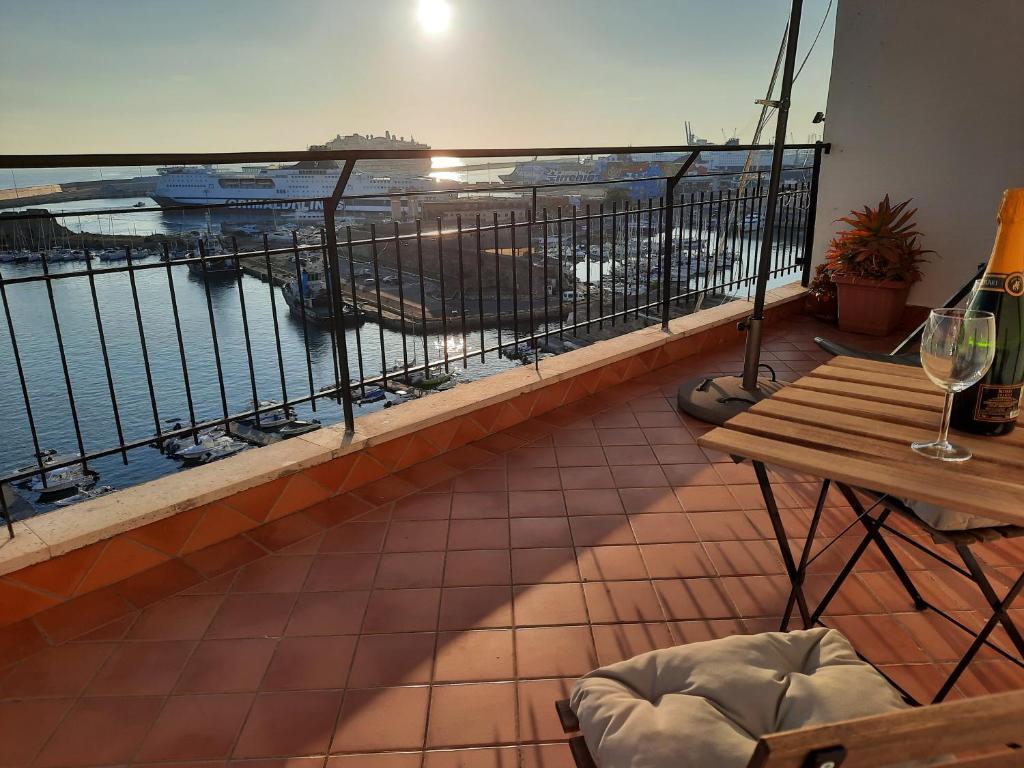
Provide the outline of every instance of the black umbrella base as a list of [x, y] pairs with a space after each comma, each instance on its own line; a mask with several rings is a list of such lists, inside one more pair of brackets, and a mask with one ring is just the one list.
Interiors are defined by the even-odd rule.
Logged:
[[756, 391], [748, 391], [742, 387], [742, 377], [733, 376], [705, 377], [707, 376], [684, 382], [678, 389], [678, 404], [681, 412], [706, 422], [720, 426], [734, 416], [745, 411], [757, 402], [773, 394], [783, 387], [787, 383], [758, 377]]

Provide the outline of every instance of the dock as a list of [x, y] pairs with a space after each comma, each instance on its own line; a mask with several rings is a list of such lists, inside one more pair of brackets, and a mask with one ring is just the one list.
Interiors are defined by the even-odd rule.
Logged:
[[[381, 306], [378, 308], [376, 290], [355, 285], [355, 305], [365, 313], [368, 320], [392, 330], [421, 334], [425, 324], [427, 333], [435, 333], [461, 331], [464, 323], [467, 331], [488, 327], [512, 324], [513, 312], [511, 307], [503, 307], [500, 312], [486, 311], [482, 315], [477, 311], [478, 301], [475, 296], [465, 298], [466, 309], [465, 324], [462, 316], [454, 315], [444, 319], [428, 305], [425, 313], [417, 297], [403, 296], [404, 302], [400, 300], [397, 291], [390, 286], [381, 287]], [[270, 281], [278, 287], [295, 280], [295, 268], [286, 254], [270, 256], [271, 270], [268, 274], [265, 258], [242, 259], [241, 270], [263, 282]], [[564, 316], [572, 310], [571, 303], [566, 304], [553, 297], [548, 297], [548, 312], [553, 321], [557, 319], [560, 310]], [[520, 297], [516, 316], [518, 324], [524, 326], [531, 323], [529, 297]], [[544, 315], [544, 297], [535, 295], [532, 321], [537, 322]], [[353, 288], [350, 280], [343, 276], [341, 280], [341, 288], [346, 303], [353, 303]], [[459, 297], [448, 297], [449, 309], [462, 308]]]

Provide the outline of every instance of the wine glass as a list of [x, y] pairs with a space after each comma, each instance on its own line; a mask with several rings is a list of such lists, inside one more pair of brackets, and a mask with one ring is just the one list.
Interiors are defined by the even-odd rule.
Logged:
[[974, 281], [971, 289], [967, 295], [963, 304], [964, 308], [969, 309], [978, 293], [981, 289], [982, 281], [983, 280], [979, 279]]
[[914, 442], [911, 447], [922, 455], [945, 461], [965, 461], [971, 458], [971, 452], [965, 447], [952, 444], [948, 441], [948, 433], [953, 394], [964, 390], [976, 383], [985, 375], [992, 363], [995, 352], [996, 333], [995, 318], [991, 312], [945, 308], [932, 310], [923, 332], [920, 350], [921, 364], [928, 378], [946, 392], [938, 440]]

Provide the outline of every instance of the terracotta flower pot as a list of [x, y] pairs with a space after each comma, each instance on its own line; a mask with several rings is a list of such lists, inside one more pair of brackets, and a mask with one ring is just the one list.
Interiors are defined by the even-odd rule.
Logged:
[[838, 307], [836, 295], [808, 293], [805, 299], [805, 312], [820, 320], [827, 322], [835, 322], [837, 318]]
[[879, 281], [841, 275], [832, 275], [838, 291], [838, 323], [841, 330], [850, 332], [881, 336], [889, 334], [898, 326], [903, 314], [910, 288], [910, 283], [899, 281]]

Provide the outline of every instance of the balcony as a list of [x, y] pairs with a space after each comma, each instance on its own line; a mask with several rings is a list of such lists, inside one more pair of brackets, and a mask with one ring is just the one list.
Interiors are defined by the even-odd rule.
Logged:
[[[0, 478], [10, 537], [0, 547], [0, 764], [56, 765], [331, 757], [338, 765], [428, 760], [431, 766], [523, 758], [526, 765], [557, 766], [568, 757], [549, 705], [571, 679], [596, 663], [698, 632], [756, 631], [739, 613], [684, 508], [706, 507], [715, 491], [731, 499], [724, 512], [746, 516], [670, 402], [671, 382], [688, 371], [736, 364], [737, 322], [749, 314], [766, 196], [759, 171], [707, 172], [694, 164], [701, 151], [743, 152], [743, 148], [680, 148], [677, 177], [654, 177], [666, 196], [604, 205], [587, 184], [530, 187], [501, 215], [438, 217], [436, 230], [410, 218], [416, 195], [389, 192], [394, 225], [338, 226], [332, 197], [320, 208], [323, 228], [306, 242], [231, 244], [218, 251], [202, 236], [190, 253], [173, 237], [83, 242], [84, 267], [53, 240], [74, 237], [64, 217], [26, 210], [2, 217], [2, 233], [47, 254], [0, 265], [10, 393], [21, 394], [14, 442], [37, 460]], [[767, 315], [785, 332], [807, 336], [797, 323], [813, 222], [813, 172], [823, 147], [794, 147], [775, 228]], [[320, 428], [181, 472], [163, 454], [170, 440], [193, 441], [212, 428], [240, 428], [288, 408]], [[79, 466], [119, 485], [115, 492], [43, 501], [59, 470]], [[460, 373], [459, 386], [373, 407], [366, 393]], [[323, 303], [288, 304], [286, 290], [311, 283], [320, 264]], [[218, 215], [218, 205], [183, 205], [161, 215]], [[41, 450], [56, 434], [78, 453], [52, 458]], [[463, 715], [479, 708], [497, 715], [466, 731]], [[801, 366], [765, 352], [783, 379]], [[146, 215], [146, 205], [88, 217]], [[701, 593], [685, 615], [680, 602], [691, 585]], [[36, 165], [72, 164], [75, 158], [40, 158]]]
[[[990, 242], [993, 189], [1010, 185], [1020, 137], [989, 121], [966, 168], [947, 158], [973, 128], [945, 113], [982, 114], [1017, 68], [993, 41], [1016, 32], [1008, 2], [966, 18], [959, 9], [841, 2], [826, 143], [790, 146], [777, 219], [765, 224], [765, 172], [702, 168], [699, 153], [742, 152], [743, 146], [603, 147], [611, 155], [674, 155], [658, 176], [531, 184], [469, 189], [474, 201], [453, 205], [445, 189], [362, 192], [346, 185], [361, 162], [389, 159], [356, 153], [133, 159], [132, 164], [339, 161], [339, 181], [326, 196], [304, 198], [308, 237], [234, 229], [214, 245], [201, 232], [222, 213], [215, 204], [168, 205], [159, 215], [177, 223], [150, 241], [110, 227], [87, 239], [75, 217], [138, 220], [153, 206], [54, 217], [28, 212], [0, 216], [0, 251], [26, 237], [73, 253], [69, 262], [0, 263], [0, 351], [0, 391], [10, 395], [0, 466], [0, 502], [11, 537], [0, 541], [0, 765], [387, 768], [571, 768], [574, 763], [553, 706], [585, 672], [651, 649], [777, 629], [791, 588], [753, 469], [696, 444], [708, 427], [678, 413], [676, 387], [696, 375], [739, 371], [761, 247], [771, 248], [762, 357], [782, 381], [795, 379], [828, 359], [812, 339], [819, 335], [887, 351], [921, 318], [911, 310], [900, 334], [870, 341], [842, 335], [802, 313], [808, 270], [834, 230], [830, 220], [887, 192], [919, 201], [929, 246], [941, 251], [911, 303], [938, 305], [972, 270]], [[912, 698], [929, 701], [971, 645], [972, 635], [913, 605], [880, 552], [868, 550], [822, 618]], [[950, 548], [896, 519], [885, 536], [930, 604], [974, 632], [987, 623], [991, 607], [971, 582], [913, 546], [950, 558]], [[288, 412], [318, 428], [182, 472], [166, 455], [169, 441], [193, 442], [212, 429], [240, 429]], [[1024, 668], [1009, 657], [1014, 638], [999, 627], [946, 697], [959, 699], [1024, 688]], [[117, 489], [68, 505], [57, 500], [26, 508], [26, 488], [6, 489], [80, 463]], [[768, 467], [786, 530], [807, 530], [819, 487], [814, 476]], [[983, 572], [1003, 595], [1024, 566], [1023, 540], [1007, 538], [978, 549]], [[812, 562], [805, 587], [813, 601], [857, 553], [848, 535]], [[819, 534], [834, 537], [855, 523], [847, 501], [833, 492], [823, 508]], [[602, 155], [598, 146], [562, 150], [476, 151], [465, 158]], [[318, 273], [318, 304], [286, 301], [286, 284], [301, 287]], [[26, 165], [119, 164], [124, 158], [20, 159]], [[379, 218], [347, 220], [344, 205]], [[923, 56], [917, 40], [939, 41]], [[75, 249], [97, 257], [75, 263]]]
[[[234, 518], [276, 519], [94, 590], [6, 627], [3, 658], [17, 661], [0, 675], [0, 756], [7, 765], [59, 766], [272, 760], [312, 766], [522, 766], [560, 768], [573, 765], [552, 705], [591, 667], [674, 644], [775, 629], [789, 586], [751, 471], [694, 444], [705, 427], [675, 412], [676, 383], [699, 372], [736, 370], [743, 356], [739, 336], [729, 331], [700, 352], [625, 378], [576, 398], [539, 408], [540, 398], [523, 393], [511, 404], [533, 402], [537, 414], [506, 427], [478, 411], [473, 419], [485, 436], [313, 504], [281, 499], [298, 481], [274, 482], [226, 497], [199, 513], [184, 513], [12, 574], [3, 580], [6, 607], [32, 593], [40, 599], [112, 577], [103, 570], [187, 540], [215, 518], [226, 531]], [[870, 659], [917, 697], [927, 700], [967, 644], [966, 635], [914, 611], [880, 558], [865, 558], [826, 616]], [[788, 379], [826, 359], [811, 338], [827, 329], [781, 301], [765, 336], [765, 360]], [[916, 576], [932, 600], [970, 626], [980, 623], [984, 606], [970, 586], [920, 560]], [[953, 697], [969, 697], [1024, 686], [1021, 668], [985, 650], [956, 686]], [[805, 525], [818, 488], [809, 478], [781, 471], [776, 479], [784, 517], [795, 529]], [[429, 427], [366, 450], [383, 466], [398, 467], [423, 439], [439, 443], [462, 429]], [[986, 566], [995, 578], [1024, 564], [1024, 549], [1010, 541], [990, 550]], [[848, 553], [841, 548], [817, 563], [808, 587], [840, 569]], [[829, 502], [823, 524], [833, 534], [848, 523], [849, 511], [837, 497]]]
[[[52, 215], [28, 210], [0, 214], [0, 385], [6, 422], [0, 444], [0, 509], [9, 537], [0, 536], [0, 766], [206, 768], [576, 768], [553, 704], [593, 668], [670, 646], [778, 629], [792, 586], [753, 467], [697, 445], [708, 426], [679, 412], [676, 388], [699, 374], [739, 373], [761, 250], [769, 246], [762, 361], [787, 382], [827, 361], [816, 335], [885, 352], [966, 280], [990, 246], [994, 203], [1021, 163], [1020, 100], [1006, 99], [1020, 70], [1020, 3], [995, 0], [965, 15], [956, 3], [841, 1], [837, 5], [826, 141], [787, 147], [773, 237], [765, 239], [766, 168], [741, 168], [747, 146], [699, 146], [257, 153], [174, 156], [0, 156], [0, 168], [222, 165], [222, 189], [239, 190], [239, 163], [338, 162], [329, 189], [272, 203], [270, 228], [239, 220], [211, 238], [231, 203], [192, 198]], [[880, 549], [856, 547], [856, 496], [825, 496], [818, 536], [840, 538], [810, 564], [804, 588], [814, 603], [854, 559], [856, 566], [821, 618], [910, 698], [929, 702], [972, 647], [981, 648], [945, 698], [956, 701], [1024, 688], [1024, 667], [1009, 651], [1023, 642], [989, 616], [1001, 611], [954, 562], [957, 552], [894, 515], [882, 534], [934, 612], [918, 611]], [[920, 206], [924, 244], [937, 252], [898, 334], [873, 340], [845, 335], [803, 313], [805, 287], [833, 232], [832, 220], [887, 193]], [[393, 160], [421, 170], [434, 153], [480, 163], [601, 156], [623, 173], [599, 180], [572, 167], [569, 180], [396, 190], [373, 181]], [[768, 465], [780, 516], [797, 547], [812, 520], [821, 479]], [[992, 539], [978, 549], [981, 575], [1012, 600], [1024, 565], [1024, 537]], [[229, 457], [179, 471], [178, 453], [224, 430], [253, 442]], [[152, 180], [103, 179], [88, 192], [153, 195]], [[790, 84], [800, 30], [804, 66], [813, 51], [805, 21], [788, 27]], [[62, 494], [59, 472], [95, 473], [82, 493]], [[276, 216], [297, 205], [306, 232], [282, 231]], [[53, 184], [34, 188], [42, 201], [70, 200]], [[162, 219], [157, 236], [137, 235], [149, 216]], [[645, 154], [653, 161], [639, 178], [627, 166]], [[1004, 765], [999, 754], [969, 764]], [[281, 416], [296, 434], [280, 440]], [[1003, 120], [982, 120], [996, 103]], [[987, 645], [971, 641], [993, 625]]]

